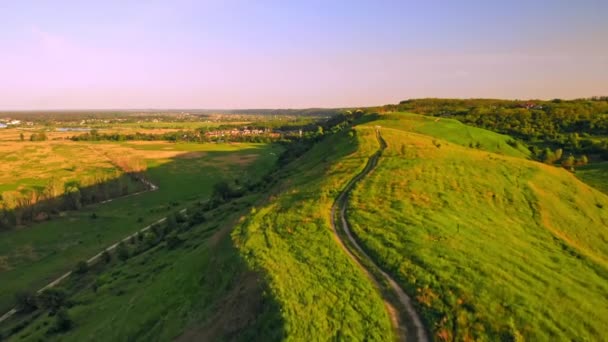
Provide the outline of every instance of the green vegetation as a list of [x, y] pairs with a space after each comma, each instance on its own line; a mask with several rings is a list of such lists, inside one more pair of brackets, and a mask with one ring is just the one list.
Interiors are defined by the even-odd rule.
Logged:
[[[330, 226], [331, 208], [337, 196], [378, 150], [377, 128], [387, 144], [375, 169], [358, 182], [349, 199], [347, 217], [360, 243], [376, 264], [392, 275], [413, 300], [433, 340], [600, 340], [608, 323], [608, 232], [608, 196], [586, 184], [608, 192], [608, 164], [600, 162], [606, 129], [605, 99], [562, 101], [438, 100], [429, 98], [378, 108], [383, 114], [327, 110], [337, 115], [319, 120], [278, 117], [263, 122], [253, 118], [260, 113], [249, 112], [251, 120], [241, 118], [209, 124], [224, 130], [247, 122], [250, 128], [286, 129], [266, 143], [200, 143], [209, 128], [186, 113], [175, 113], [175, 122], [164, 116], [121, 117], [118, 113], [90, 117], [87, 125], [119, 132], [88, 132], [81, 141], [69, 141], [71, 135], [48, 133], [49, 143], [31, 142], [10, 131], [4, 150], [19, 148], [20, 153], [2, 154], [4, 165], [19, 165], [19, 174], [7, 175], [0, 188], [3, 193], [22, 193], [27, 189], [49, 189], [51, 178], [66, 186], [55, 197], [76, 205], [40, 210], [51, 214], [39, 222], [0, 232], [0, 309], [3, 313], [15, 305], [19, 312], [0, 325], [0, 338], [11, 340], [244, 340], [391, 340], [397, 336], [390, 318], [396, 313], [384, 303], [380, 291], [362, 268], [342, 250]], [[101, 184], [127, 173], [138, 170], [129, 191], [104, 195], [105, 202], [83, 200], [85, 179], [108, 175]], [[98, 151], [67, 167], [60, 161], [85, 150]], [[36, 294], [38, 289], [67, 271], [73, 272], [57, 286]], [[125, 197], [136, 190], [136, 183], [159, 189]], [[101, 253], [94, 264], [84, 261], [123, 238], [116, 246]], [[130, 167], [129, 160], [140, 160], [144, 167]], [[74, 115], [65, 127], [79, 127]], [[405, 107], [420, 114], [392, 112]], [[215, 135], [215, 142], [231, 140]], [[152, 132], [130, 132], [138, 127]], [[497, 131], [468, 126], [465, 122]]]
[[262, 271], [268, 281], [272, 294], [281, 307], [287, 336], [293, 340], [341, 339], [350, 340], [389, 340], [393, 333], [388, 317], [379, 294], [363, 273], [336, 244], [329, 223], [331, 206], [340, 188], [345, 186], [351, 175], [363, 168], [367, 158], [373, 151], [358, 148], [356, 139], [351, 132], [343, 132], [328, 137], [285, 169], [280, 176], [283, 181], [279, 183], [269, 197], [253, 209], [242, 224], [234, 231], [233, 236], [239, 249], [249, 263]]
[[[354, 231], [368, 252], [398, 279], [405, 290], [414, 298], [436, 340], [506, 340], [558, 340], [573, 339], [596, 340], [602, 337], [608, 313], [602, 303], [608, 295], [608, 250], [607, 245], [608, 197], [578, 181], [572, 174], [559, 168], [508, 156], [508, 150], [501, 145], [503, 137], [486, 132], [485, 137], [472, 133], [469, 139], [487, 141], [483, 146], [502, 146], [502, 155], [459, 146], [467, 143], [451, 134], [444, 135], [448, 127], [442, 127], [444, 119], [434, 123], [437, 129], [425, 125], [425, 135], [411, 133], [422, 129], [411, 126], [409, 116], [390, 115], [390, 120], [403, 117], [406, 122], [393, 124], [397, 129], [381, 129], [388, 146], [375, 171], [362, 181], [353, 193], [348, 212]], [[377, 149], [377, 142], [368, 134], [357, 134], [361, 145]], [[358, 128], [358, 132], [371, 131], [372, 125], [388, 126], [382, 115], [380, 120]]]
[[[102, 340], [125, 341], [134, 339], [152, 341], [177, 340], [258, 340], [271, 341], [280, 339], [283, 335], [281, 319], [277, 304], [265, 294], [266, 286], [257, 274], [249, 270], [232, 244], [229, 232], [240, 216], [258, 197], [254, 194], [211, 209], [200, 205], [189, 209], [189, 219], [201, 214], [209, 218], [202, 225], [188, 219], [171, 229], [169, 224], [159, 225], [159, 230], [147, 232], [143, 240], [121, 244], [114, 252], [116, 258], [101, 260], [84, 272], [73, 274], [58, 288], [49, 289], [34, 298], [24, 295], [21, 301], [32, 308], [3, 323], [1, 332], [11, 340], [79, 341], [86, 340]], [[121, 252], [129, 256], [121, 259]]]
[[529, 145], [537, 159], [543, 160], [543, 153], [545, 148], [549, 147], [553, 149], [561, 148], [565, 151], [564, 158], [571, 154], [580, 159], [581, 155], [592, 156], [597, 160], [608, 160], [608, 97], [597, 97], [593, 98], [568, 101], [556, 99], [551, 101], [520, 101], [485, 99], [420, 99], [403, 101], [397, 105], [389, 105], [379, 108], [380, 111], [405, 111], [434, 116], [455, 118], [465, 123], [514, 136], [525, 141]]
[[[10, 310], [15, 292], [25, 289], [36, 290], [63, 273], [73, 269], [75, 261], [87, 259], [123, 237], [167, 215], [170, 211], [194, 202], [206, 200], [210, 196], [214, 184], [219, 181], [238, 179], [241, 186], [257, 180], [273, 168], [283, 147], [276, 145], [252, 144], [180, 144], [156, 143], [154, 149], [144, 144], [133, 144], [128, 151], [141, 154], [148, 163], [147, 177], [152, 183], [158, 186], [158, 190], [131, 197], [122, 197], [107, 203], [87, 206], [78, 211], [66, 212], [51, 219], [23, 229], [13, 230], [0, 233], [0, 308], [2, 312]], [[95, 148], [106, 148], [116, 154], [126, 150], [118, 144], [98, 144]]]
[[581, 166], [576, 169], [576, 176], [585, 182], [589, 184], [599, 190], [607, 194], [608, 194], [608, 162], [603, 162], [599, 163], [594, 163], [589, 165]]

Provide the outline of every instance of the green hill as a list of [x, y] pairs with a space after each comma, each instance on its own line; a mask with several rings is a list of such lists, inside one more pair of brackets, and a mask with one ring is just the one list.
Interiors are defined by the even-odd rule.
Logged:
[[[381, 133], [388, 146], [375, 171], [362, 181], [354, 192], [349, 208], [349, 219], [357, 236], [369, 253], [383, 266], [398, 278], [402, 286], [414, 297], [436, 339], [441, 340], [498, 339], [563, 340], [596, 340], [602, 337], [608, 322], [608, 309], [604, 304], [608, 295], [608, 197], [576, 179], [571, 173], [559, 168], [508, 156], [518, 154], [506, 149], [499, 151], [504, 155], [463, 147], [467, 140], [482, 141], [482, 147], [499, 146], [504, 137], [486, 131], [466, 129], [467, 134], [449, 134], [456, 125], [452, 122], [422, 120], [424, 124], [413, 123], [410, 115], [391, 115], [357, 129], [369, 130], [375, 125], [382, 125]], [[361, 145], [377, 145], [375, 139], [367, 138]]]

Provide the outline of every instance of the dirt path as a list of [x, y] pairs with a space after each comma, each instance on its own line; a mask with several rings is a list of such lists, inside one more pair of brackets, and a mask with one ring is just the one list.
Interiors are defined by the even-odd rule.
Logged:
[[[380, 291], [382, 295], [393, 325], [400, 341], [413, 340], [425, 342], [429, 341], [426, 331], [419, 316], [416, 312], [409, 297], [392, 277], [378, 266], [359, 245], [351, 232], [346, 216], [346, 207], [351, 190], [356, 183], [374, 170], [383, 151], [386, 147], [386, 143], [381, 137], [379, 129], [376, 130], [377, 136], [380, 147], [378, 151], [370, 157], [363, 171], [353, 178], [349, 182], [333, 204], [331, 212], [331, 223], [336, 239], [343, 249], [368, 276]], [[386, 282], [392, 292], [392, 296], [383, 291], [380, 283], [381, 279]], [[336, 226], [340, 226], [348, 241], [344, 241]], [[378, 280], [374, 273], [383, 278]], [[340, 223], [336, 222], [338, 218], [338, 212]]]

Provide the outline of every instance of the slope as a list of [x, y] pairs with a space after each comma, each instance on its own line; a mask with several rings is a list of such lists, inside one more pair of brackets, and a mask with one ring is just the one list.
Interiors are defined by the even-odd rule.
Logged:
[[[564, 170], [508, 155], [518, 155], [504, 137], [490, 132], [465, 128], [471, 141], [481, 141], [480, 148], [499, 149], [502, 155], [465, 147], [461, 136], [451, 134], [451, 123], [442, 128], [444, 119], [430, 122], [438, 127], [421, 127], [411, 123], [412, 116], [399, 114], [387, 116], [358, 128], [359, 132], [370, 131], [374, 125], [382, 125], [381, 133], [388, 146], [375, 171], [360, 182], [353, 193], [348, 212], [353, 230], [366, 251], [397, 278], [406, 292], [415, 298], [428, 326], [437, 340], [500, 339], [516, 340], [522, 337], [530, 340], [600, 339], [608, 322], [608, 309], [605, 305], [608, 295], [608, 197], [586, 185]], [[377, 146], [377, 142], [367, 134], [360, 134], [362, 145]]]

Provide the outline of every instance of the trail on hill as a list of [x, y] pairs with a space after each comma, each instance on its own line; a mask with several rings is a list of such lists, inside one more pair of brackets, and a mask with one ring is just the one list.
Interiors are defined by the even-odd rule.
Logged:
[[[387, 306], [392, 322], [398, 334], [399, 341], [412, 340], [425, 342], [429, 341], [426, 331], [419, 316], [415, 310], [409, 297], [392, 277], [376, 264], [373, 260], [359, 245], [351, 232], [346, 216], [346, 207], [350, 193], [355, 184], [374, 170], [382, 153], [387, 146], [379, 131], [376, 127], [376, 136], [380, 146], [377, 152], [369, 158], [365, 168], [357, 175], [351, 179], [336, 199], [331, 210], [331, 225], [336, 239], [342, 248], [369, 277], [380, 291]], [[380, 283], [383, 279], [387, 283], [393, 294], [389, 294], [382, 290]], [[343, 237], [337, 230], [338, 224], [349, 241], [344, 241]], [[337, 213], [339, 213], [340, 223], [337, 223]]]

